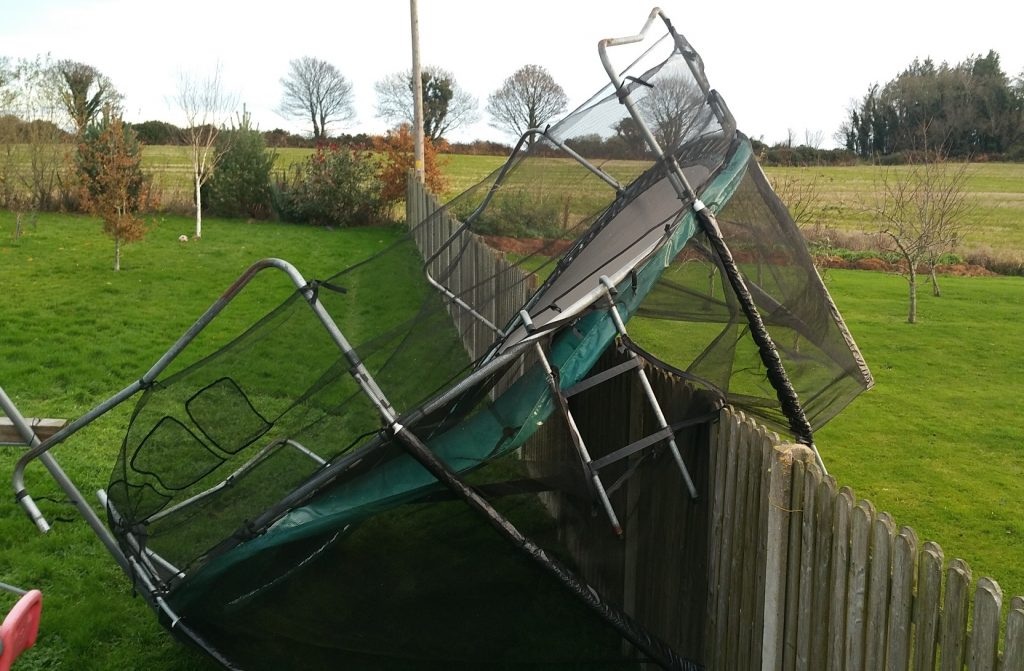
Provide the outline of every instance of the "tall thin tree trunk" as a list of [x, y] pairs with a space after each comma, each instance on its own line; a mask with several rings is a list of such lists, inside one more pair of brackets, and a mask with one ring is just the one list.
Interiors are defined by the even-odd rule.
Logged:
[[202, 232], [201, 190], [201, 183], [199, 171], [197, 169], [194, 174], [195, 194], [196, 219], [195, 238], [201, 238]]
[[937, 297], [941, 297], [941, 290], [938, 284], [937, 279], [937, 275], [935, 266], [931, 264], [930, 271], [930, 278], [933, 292], [933, 296]]
[[908, 277], [909, 291], [909, 304], [908, 323], [916, 323], [917, 293], [917, 273], [914, 264], [910, 264], [910, 268]]
[[120, 271], [120, 237], [115, 237], [115, 248], [114, 271]]

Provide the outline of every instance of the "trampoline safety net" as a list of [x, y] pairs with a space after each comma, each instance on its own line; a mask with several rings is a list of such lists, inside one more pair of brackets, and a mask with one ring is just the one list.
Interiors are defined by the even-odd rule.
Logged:
[[[686, 500], [682, 478], [665, 450], [639, 453], [602, 469], [611, 507], [624, 527], [626, 542], [614, 535], [598, 503], [592, 471], [568, 438], [567, 411], [586, 429], [591, 416], [613, 417], [640, 410], [612, 401], [618, 378], [565, 400], [562, 392], [633, 354], [687, 381], [687, 402], [665, 408], [683, 459], [699, 483], [704, 476], [707, 423], [721, 403], [732, 403], [784, 428], [788, 425], [735, 295], [687, 194], [679, 194], [673, 164], [716, 217], [811, 424], [818, 428], [872, 381], [794, 226], [717, 96], [703, 81], [703, 65], [685, 40], [670, 30], [621, 73], [622, 88], [609, 85], [556, 125], [524, 137], [505, 166], [410, 228], [408, 235], [376, 256], [302, 288], [214, 354], [147, 387], [135, 409], [108, 486], [110, 527], [164, 604], [196, 633], [192, 638], [227, 665], [239, 668], [394, 668], [640, 668], [643, 662], [697, 669], [703, 598], [699, 576], [674, 576], [682, 596], [667, 625], [643, 605], [665, 574], [625, 578], [637, 552], [680, 555], [701, 546], [685, 529], [632, 546], [629, 534], [639, 534], [638, 511], [663, 510]], [[496, 513], [489, 517], [432, 474], [409, 452], [400, 432], [409, 432]], [[313, 309], [322, 306], [363, 364], [356, 370]], [[496, 250], [505, 237], [538, 241], [516, 255]], [[549, 568], [556, 565], [580, 582], [593, 607]], [[395, 414], [390, 423], [367, 388], [377, 389]], [[664, 160], [642, 138], [643, 124], [672, 161]], [[526, 553], [503, 524], [514, 527], [537, 551]], [[616, 326], [611, 307], [630, 329], [626, 336]], [[610, 145], [631, 158], [605, 159]], [[620, 102], [628, 95], [637, 117]], [[703, 514], [694, 506], [693, 530]], [[665, 646], [675, 652], [652, 659]]]

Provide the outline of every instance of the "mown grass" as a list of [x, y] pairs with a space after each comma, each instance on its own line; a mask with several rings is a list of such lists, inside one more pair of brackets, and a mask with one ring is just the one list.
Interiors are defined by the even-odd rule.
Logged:
[[922, 538], [939, 542], [947, 558], [960, 557], [968, 561], [976, 577], [992, 575], [1002, 586], [1007, 604], [1011, 595], [1024, 595], [1024, 523], [1019, 506], [1024, 494], [1024, 424], [1019, 417], [1024, 388], [1024, 331], [1020, 327], [1024, 277], [942, 278], [943, 297], [920, 296], [918, 325], [905, 323], [906, 283], [902, 277], [872, 272], [830, 270], [827, 274], [830, 289], [876, 379], [876, 385], [815, 436], [827, 466], [840, 484], [852, 486], [857, 494], [893, 514], [898, 525], [912, 526]]

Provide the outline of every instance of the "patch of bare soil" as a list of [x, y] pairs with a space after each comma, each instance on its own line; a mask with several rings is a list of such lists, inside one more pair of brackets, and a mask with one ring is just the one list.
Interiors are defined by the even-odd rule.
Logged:
[[[898, 264], [891, 263], [879, 258], [866, 258], [853, 261], [846, 260], [836, 256], [818, 256], [814, 259], [819, 267], [843, 269], [864, 270], [883, 272], [900, 272], [901, 268]], [[960, 264], [940, 264], [936, 269], [938, 274], [970, 277], [983, 276], [990, 276], [998, 274], [979, 265], [962, 263]], [[920, 266], [917, 271], [922, 274], [928, 272], [927, 266]]]
[[483, 235], [482, 237], [487, 245], [494, 249], [506, 253], [511, 253], [524, 256], [542, 252], [546, 255], [559, 255], [563, 253], [573, 244], [573, 240], [535, 238], [518, 238], [494, 235]]

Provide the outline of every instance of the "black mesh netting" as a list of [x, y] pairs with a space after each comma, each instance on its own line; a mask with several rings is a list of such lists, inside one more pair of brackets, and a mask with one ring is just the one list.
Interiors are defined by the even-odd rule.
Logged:
[[[439, 209], [411, 190], [410, 212], [419, 214], [406, 237], [374, 257], [306, 286], [213, 354], [149, 386], [137, 404], [108, 487], [110, 523], [125, 550], [159, 595], [207, 645], [244, 668], [347, 666], [353, 668], [634, 668], [654, 653], [658, 663], [687, 667], [676, 655], [699, 657], [703, 593], [703, 513], [686, 498], [678, 469], [658, 441], [619, 460], [607, 455], [655, 430], [635, 388], [609, 392], [631, 375], [614, 378], [567, 401], [595, 457], [609, 459], [600, 471], [625, 537], [614, 536], [581, 455], [570, 439], [541, 356], [553, 366], [563, 391], [632, 350], [693, 383], [665, 387], [665, 409], [699, 489], [706, 456], [698, 447], [714, 410], [725, 398], [776, 422], [782, 414], [720, 268], [701, 236], [690, 198], [678, 194], [666, 166], [643, 142], [638, 125], [609, 88], [545, 132], [523, 141], [505, 167]], [[640, 57], [623, 76], [641, 118], [699, 196], [714, 208], [813, 424], [820, 425], [869, 383], [869, 377], [792, 225], [715, 95], [707, 94], [699, 59], [668, 38]], [[403, 426], [455, 477], [467, 479], [495, 510], [482, 513], [435, 479], [395, 436]], [[616, 338], [610, 300], [629, 325], [633, 338]], [[525, 552], [508, 522], [544, 551]], [[361, 363], [343, 355], [337, 333], [343, 334]]]

